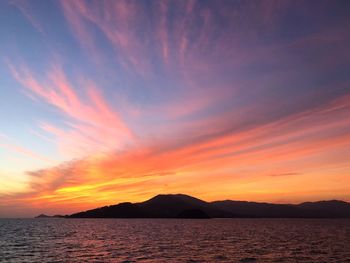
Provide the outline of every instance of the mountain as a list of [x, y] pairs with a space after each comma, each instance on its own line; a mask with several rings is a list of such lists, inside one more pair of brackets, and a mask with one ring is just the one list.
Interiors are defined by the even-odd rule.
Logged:
[[328, 201], [310, 202], [306, 202], [298, 205], [296, 206], [311, 211], [318, 213], [325, 213], [325, 212], [331, 217], [339, 217], [350, 218], [350, 203], [338, 200], [332, 200]]
[[45, 214], [41, 214], [35, 217], [36, 218], [50, 218], [52, 217]]
[[49, 216], [45, 214], [41, 214], [35, 217], [36, 218], [63, 218], [67, 216], [58, 215], [50, 216]]
[[222, 210], [214, 206], [209, 203], [199, 199], [187, 195], [181, 194], [176, 194], [172, 195], [158, 195], [144, 202], [136, 204], [149, 212], [152, 217], [169, 218], [174, 218], [179, 216], [179, 214], [186, 210], [190, 210], [195, 209], [203, 211], [207, 216], [212, 217], [218, 217], [222, 218], [229, 217], [233, 217], [237, 216], [230, 212]]
[[197, 209], [188, 209], [183, 211], [177, 215], [177, 218], [184, 218], [201, 219], [208, 219], [210, 218], [206, 213], [201, 210]]
[[288, 204], [278, 204], [262, 203], [242, 201], [236, 201], [226, 200], [224, 201], [215, 201], [211, 203], [216, 207], [226, 211], [233, 212], [248, 217], [282, 218], [350, 218], [350, 203], [334, 200], [330, 201], [308, 202], [296, 205]]
[[68, 217], [79, 218], [145, 218], [150, 217], [150, 213], [141, 207], [136, 204], [128, 203], [130, 202], [124, 202], [126, 203], [122, 203], [115, 205], [107, 206], [95, 209], [77, 213], [71, 215]]
[[277, 204], [227, 200], [223, 201], [206, 202], [197, 198], [182, 194], [170, 194], [166, 195], [158, 195], [146, 201], [138, 203], [122, 203], [115, 205], [107, 206], [73, 214], [66, 217], [75, 218], [234, 218], [238, 217], [259, 218], [350, 218], [350, 203], [334, 200], [330, 201], [308, 202], [296, 205], [290, 204]]
[[268, 218], [281, 217], [299, 217], [303, 214], [301, 210], [292, 205], [276, 204], [239, 201], [226, 200], [224, 201], [215, 201], [210, 204], [214, 205], [214, 206], [223, 210], [236, 213], [246, 217], [264, 217]]
[[221, 217], [235, 217], [235, 215], [230, 212], [224, 211], [213, 206], [209, 203], [187, 195], [179, 194], [173, 195], [158, 195], [144, 202], [138, 203], [123, 203], [115, 205], [103, 207], [86, 211], [73, 214], [68, 217], [75, 218], [175, 218], [179, 217], [184, 218], [198, 218]]

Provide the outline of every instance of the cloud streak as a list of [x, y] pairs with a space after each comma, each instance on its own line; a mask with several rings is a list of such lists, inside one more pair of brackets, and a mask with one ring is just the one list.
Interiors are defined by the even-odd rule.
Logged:
[[60, 142], [60, 147], [63, 149], [71, 148], [86, 154], [92, 151], [103, 151], [120, 147], [124, 141], [132, 139], [132, 133], [122, 120], [119, 114], [107, 104], [102, 95], [93, 82], [87, 80], [81, 81], [81, 93], [85, 94], [85, 97], [78, 95], [77, 91], [68, 80], [65, 74], [60, 66], [54, 65], [48, 73], [47, 71], [45, 84], [39, 82], [26, 67], [15, 68], [14, 66], [10, 65], [13, 76], [34, 96], [55, 107], [66, 117], [69, 128], [65, 130], [46, 123], [41, 123], [41, 129], [55, 136]]
[[[232, 186], [269, 181], [281, 181], [284, 191], [295, 193], [294, 185], [300, 177], [311, 182], [314, 178], [314, 172], [322, 174], [324, 170], [330, 169], [335, 174], [324, 174], [325, 180], [314, 185], [313, 191], [320, 191], [320, 196], [315, 195], [314, 199], [321, 198], [321, 191], [337, 172], [336, 168], [342, 167], [349, 168], [347, 160], [349, 146], [350, 122], [343, 117], [350, 113], [349, 97], [343, 97], [312, 112], [306, 112], [260, 127], [241, 132], [229, 134], [196, 143], [192, 143], [164, 151], [159, 152], [158, 146], [139, 148], [121, 153], [111, 153], [74, 161], [52, 168], [30, 173], [32, 193], [25, 196], [23, 200], [36, 206], [50, 202], [61, 207], [62, 211], [67, 211], [65, 207], [69, 203], [71, 211], [118, 201], [126, 201], [125, 196], [132, 200], [138, 200], [149, 197], [160, 192], [174, 192], [186, 189], [186, 192], [200, 196], [206, 199], [217, 197], [206, 194], [208, 187], [217, 187], [221, 194], [240, 199], [265, 200], [272, 197], [267, 193], [261, 192], [257, 188], [249, 194], [244, 190]], [[298, 192], [311, 190], [309, 185], [298, 185]], [[330, 163], [323, 162], [324, 158], [334, 160]], [[271, 179], [266, 179], [265, 174], [270, 174]], [[343, 194], [347, 199], [345, 190], [337, 194]], [[197, 188], [186, 188], [195, 184]], [[299, 169], [298, 173], [289, 171]], [[227, 185], [231, 185], [231, 189], [226, 189]]]

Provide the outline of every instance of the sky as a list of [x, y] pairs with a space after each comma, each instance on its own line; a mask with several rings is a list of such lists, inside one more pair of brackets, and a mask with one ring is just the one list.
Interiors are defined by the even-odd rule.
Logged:
[[350, 2], [345, 0], [333, 1], [289, 1], [285, 0], [247, 1], [230, 0], [206, 1], [157, 0], [125, 1], [12, 1], [0, 1], [0, 217], [25, 217], [40, 214], [65, 214], [126, 201], [139, 202], [161, 193], [184, 193], [209, 201], [226, 199], [286, 203], [333, 199], [350, 200]]

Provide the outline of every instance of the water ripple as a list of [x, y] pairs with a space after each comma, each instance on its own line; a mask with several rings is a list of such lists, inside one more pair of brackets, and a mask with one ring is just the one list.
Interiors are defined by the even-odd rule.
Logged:
[[0, 262], [73, 262], [178, 262], [306, 262], [350, 262], [350, 220], [333, 219], [329, 220], [277, 219], [213, 219], [209, 220], [163, 219], [0, 219]]

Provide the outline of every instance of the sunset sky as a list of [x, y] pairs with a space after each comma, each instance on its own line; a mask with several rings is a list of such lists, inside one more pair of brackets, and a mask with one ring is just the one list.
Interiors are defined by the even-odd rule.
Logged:
[[65, 214], [125, 201], [142, 201], [160, 193], [185, 193], [208, 201], [228, 199], [287, 203], [331, 199], [350, 200], [350, 1], [272, 1], [177, 1], [50, 1], [0, 1], [0, 217], [32, 216], [40, 213]]

